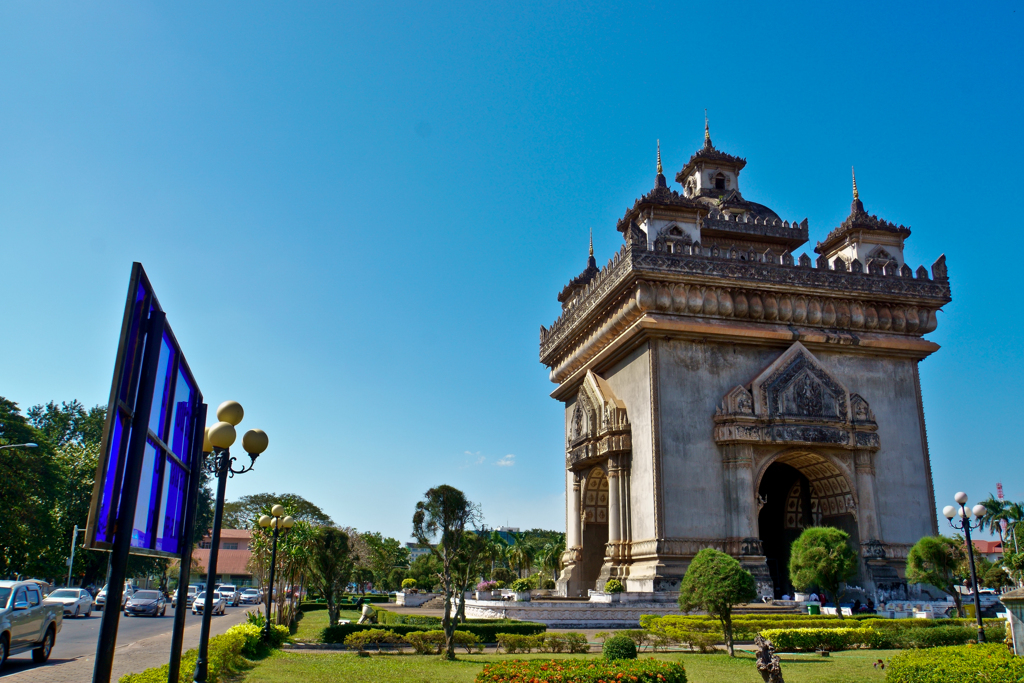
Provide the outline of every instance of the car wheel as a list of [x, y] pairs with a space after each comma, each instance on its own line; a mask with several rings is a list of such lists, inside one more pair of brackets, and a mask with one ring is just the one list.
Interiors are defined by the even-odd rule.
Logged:
[[54, 627], [50, 626], [47, 631], [41, 646], [32, 651], [32, 658], [34, 662], [39, 664], [44, 663], [48, 660], [54, 643], [55, 634]]
[[80, 615], [80, 606], [76, 606], [74, 615], [73, 616], [74, 618], [78, 618]]

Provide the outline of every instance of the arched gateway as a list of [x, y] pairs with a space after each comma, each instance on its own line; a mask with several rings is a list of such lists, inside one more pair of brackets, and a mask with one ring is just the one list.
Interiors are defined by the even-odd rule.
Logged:
[[817, 259], [793, 252], [808, 240], [808, 223], [783, 221], [767, 207], [742, 198], [737, 178], [746, 161], [715, 149], [706, 131], [705, 143], [675, 178], [688, 192], [671, 191], [659, 168], [654, 189], [635, 203], [618, 224], [626, 244], [601, 270], [591, 254], [587, 268], [558, 295], [564, 311], [550, 328], [541, 328], [541, 356], [558, 388], [551, 395], [565, 404], [566, 445], [567, 548], [558, 590], [574, 597], [618, 577], [630, 592], [674, 592], [694, 554], [708, 546], [733, 554], [756, 575], [761, 594], [777, 596], [790, 589], [786, 570], [790, 543], [806, 526], [824, 524], [845, 529], [860, 549], [861, 565], [855, 582], [869, 592], [902, 584], [907, 549], [922, 536], [937, 532], [917, 363], [939, 348], [923, 337], [937, 325], [935, 311], [951, 299], [944, 259], [913, 271], [903, 260], [903, 244], [911, 230], [868, 215], [856, 194], [849, 218], [816, 246]]

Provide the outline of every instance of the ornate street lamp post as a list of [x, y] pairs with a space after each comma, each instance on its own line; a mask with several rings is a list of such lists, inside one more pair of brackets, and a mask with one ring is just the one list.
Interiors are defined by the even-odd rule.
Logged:
[[[985, 639], [980, 602], [979, 590], [974, 561], [973, 546], [970, 533], [972, 529], [981, 528], [981, 519], [986, 513], [985, 505], [977, 504], [970, 512], [966, 507], [968, 496], [963, 492], [958, 492], [955, 496], [955, 500], [958, 506], [948, 505], [943, 509], [943, 513], [952, 528], [964, 531], [966, 540], [975, 608], [978, 634], [977, 643], [984, 643]], [[972, 525], [971, 518], [972, 512], [976, 521]], [[958, 522], [953, 521], [955, 517], [959, 517]]]
[[235, 427], [242, 421], [244, 414], [242, 406], [234, 401], [226, 401], [218, 407], [216, 414], [219, 422], [206, 429], [203, 449], [205, 458], [204, 465], [207, 471], [217, 477], [218, 483], [213, 524], [210, 554], [207, 570], [206, 596], [203, 611], [198, 653], [194, 678], [195, 683], [207, 683], [209, 661], [208, 647], [216, 578], [217, 563], [227, 479], [237, 474], [243, 474], [253, 469], [256, 459], [268, 447], [268, 436], [259, 429], [247, 431], [243, 436], [242, 446], [251, 459], [248, 466], [235, 468], [235, 458], [230, 455], [229, 449], [236, 439]]
[[275, 569], [276, 565], [276, 551], [280, 528], [284, 528], [286, 533], [294, 526], [294, 519], [290, 516], [281, 517], [285, 512], [283, 506], [279, 504], [272, 506], [271, 515], [263, 515], [259, 520], [260, 526], [264, 528], [273, 527], [272, 554], [269, 577], [269, 585], [266, 606], [266, 617], [263, 638], [269, 644], [271, 636], [271, 607], [273, 599]]

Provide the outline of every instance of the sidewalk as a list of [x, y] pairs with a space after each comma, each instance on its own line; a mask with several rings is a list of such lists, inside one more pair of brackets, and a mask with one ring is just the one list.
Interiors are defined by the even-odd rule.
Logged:
[[[8, 660], [0, 674], [0, 683], [86, 683], [92, 680], [95, 655], [67, 660], [60, 660], [52, 657], [47, 664], [37, 665], [28, 659]], [[168, 663], [170, 651], [170, 635], [159, 635], [135, 641], [116, 648], [112, 671], [111, 682], [115, 683], [122, 676], [129, 673], [137, 673], [149, 668]], [[211, 637], [222, 634], [229, 628], [246, 620], [246, 611], [236, 610], [223, 617], [215, 617], [211, 623]], [[198, 647], [200, 624], [185, 627], [183, 651]]]

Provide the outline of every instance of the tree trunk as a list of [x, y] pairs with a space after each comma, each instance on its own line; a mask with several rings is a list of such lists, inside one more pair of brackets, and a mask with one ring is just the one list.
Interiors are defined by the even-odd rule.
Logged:
[[443, 584], [444, 598], [444, 611], [442, 621], [442, 628], [445, 634], [445, 651], [442, 656], [445, 660], [455, 660], [454, 645], [454, 637], [455, 625], [451, 615], [453, 587], [450, 578]]
[[731, 614], [725, 614], [722, 618], [723, 631], [728, 652], [731, 658], [735, 656], [734, 650], [733, 633], [731, 618]]
[[837, 615], [840, 620], [844, 619], [844, 615], [843, 615], [839, 600], [839, 594], [837, 590], [833, 595], [833, 600], [836, 606]]

